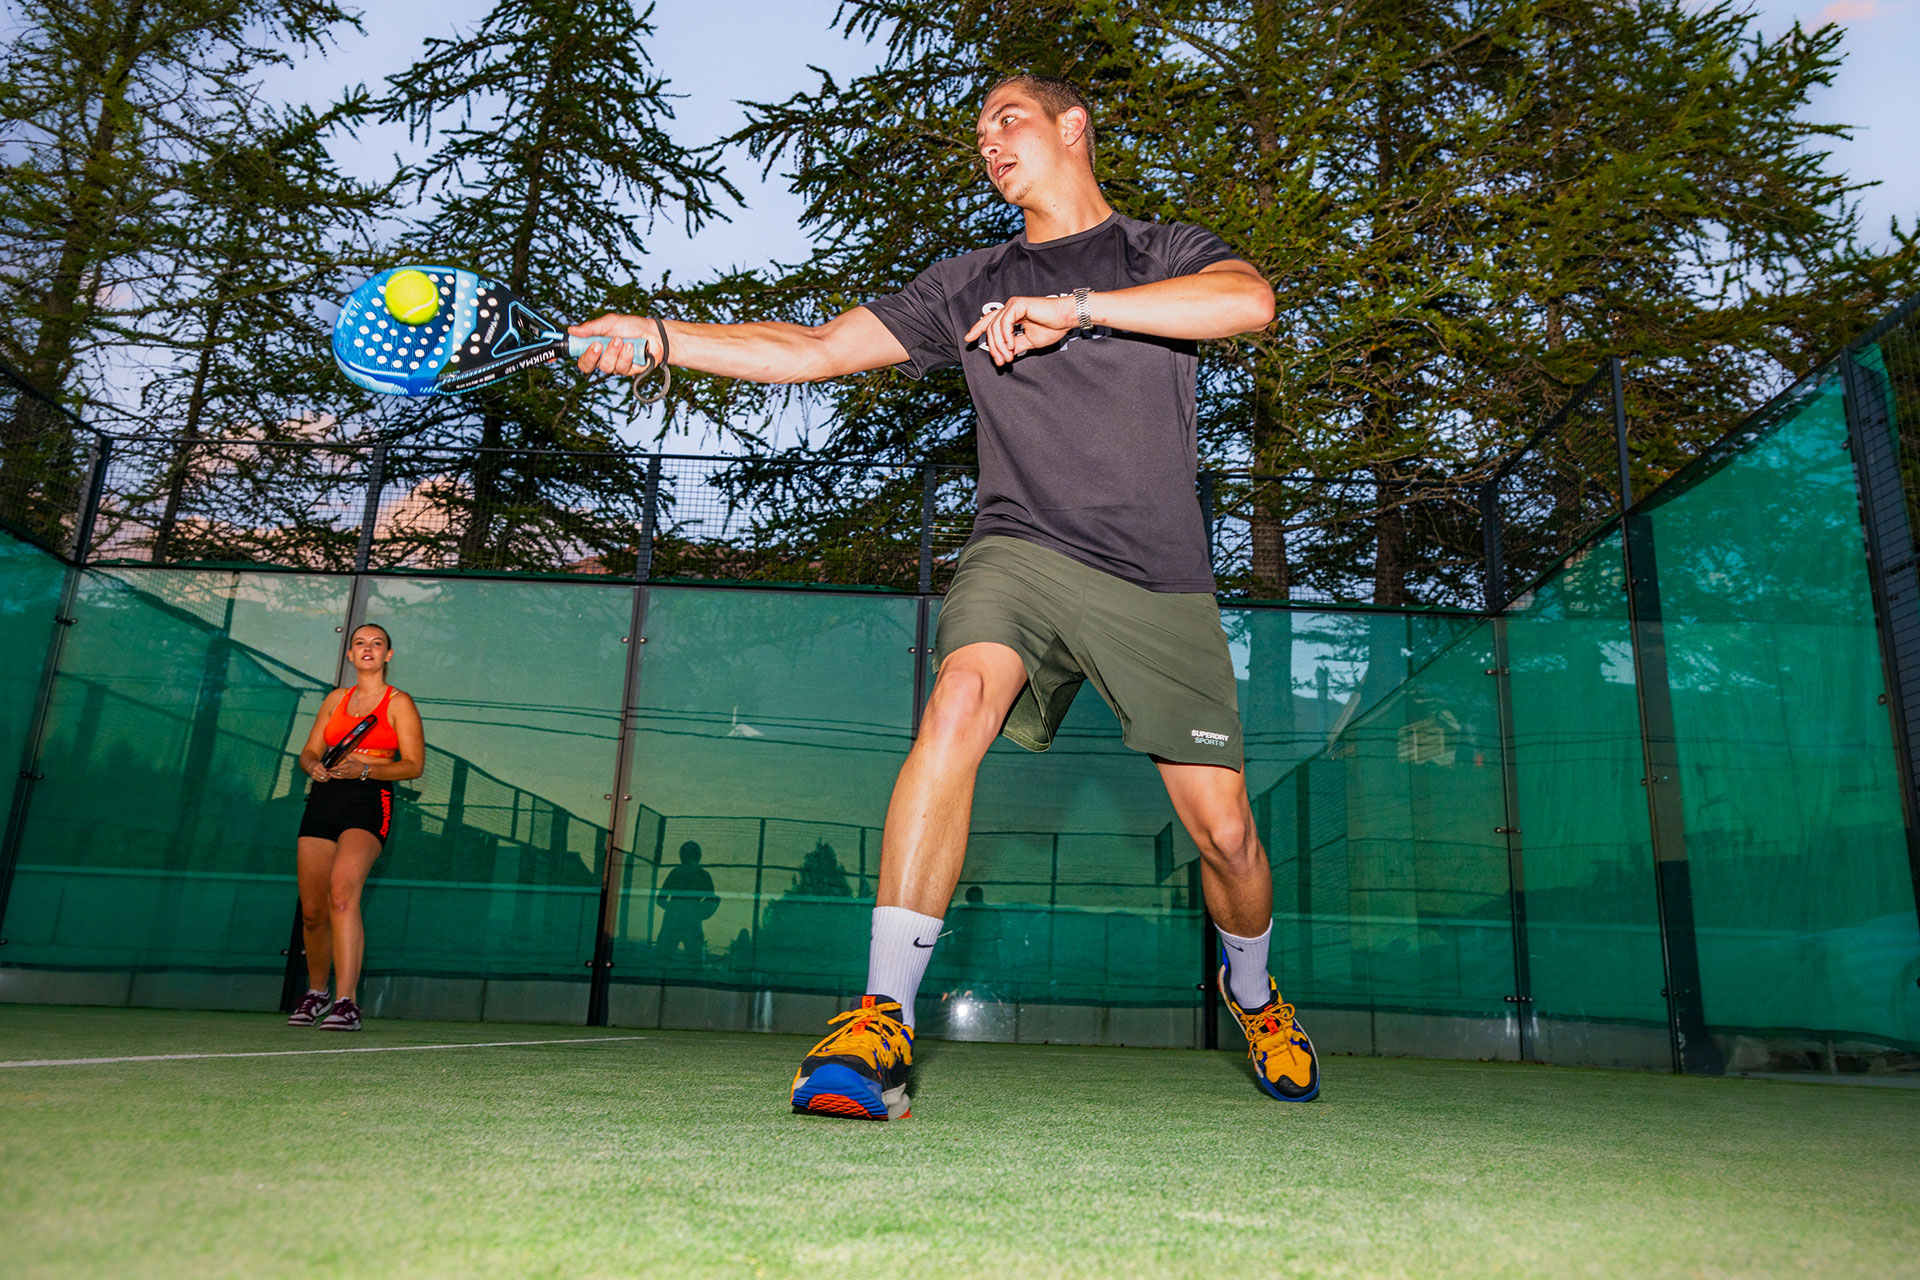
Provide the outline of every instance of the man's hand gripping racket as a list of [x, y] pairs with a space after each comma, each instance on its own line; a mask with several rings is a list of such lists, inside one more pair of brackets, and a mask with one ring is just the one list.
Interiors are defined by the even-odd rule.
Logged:
[[[344, 302], [333, 332], [333, 350], [340, 369], [356, 384], [376, 392], [414, 397], [458, 394], [496, 383], [532, 368], [583, 357], [621, 339], [610, 336], [572, 336], [502, 284], [463, 269], [440, 265], [398, 266], [378, 273], [353, 291]], [[641, 403], [657, 403], [670, 388], [664, 325], [654, 321], [658, 342], [648, 337], [627, 348], [626, 371], [638, 376], [659, 368], [663, 375], [659, 389]]]

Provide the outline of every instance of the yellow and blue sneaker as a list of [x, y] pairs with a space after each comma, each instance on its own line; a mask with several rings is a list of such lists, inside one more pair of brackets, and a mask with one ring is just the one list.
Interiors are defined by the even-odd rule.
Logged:
[[1241, 1025], [1249, 1045], [1248, 1055], [1253, 1062], [1257, 1082], [1266, 1093], [1279, 1100], [1307, 1103], [1317, 1097], [1320, 1085], [1317, 1056], [1310, 1040], [1296, 1019], [1294, 1005], [1281, 1002], [1276, 982], [1268, 976], [1269, 1000], [1257, 1009], [1245, 1010], [1235, 1001], [1227, 981], [1227, 970], [1224, 959], [1218, 975], [1219, 987], [1229, 1009]]
[[790, 1099], [794, 1112], [885, 1121], [911, 1116], [905, 1082], [912, 1059], [912, 1032], [901, 1019], [901, 1004], [883, 995], [864, 994], [858, 1006], [831, 1019], [830, 1025], [841, 1024], [812, 1048], [794, 1077]]

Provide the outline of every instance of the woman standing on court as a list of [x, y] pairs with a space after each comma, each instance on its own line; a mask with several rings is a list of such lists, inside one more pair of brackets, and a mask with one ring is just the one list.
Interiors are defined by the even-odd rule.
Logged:
[[[356, 677], [352, 685], [332, 691], [323, 702], [299, 758], [300, 767], [313, 779], [298, 837], [298, 883], [310, 987], [288, 1020], [291, 1025], [346, 1031], [360, 1030], [362, 1016], [354, 998], [365, 952], [360, 903], [362, 888], [391, 831], [393, 783], [420, 777], [424, 764], [424, 729], [412, 698], [386, 683], [386, 671], [393, 654], [392, 639], [383, 627], [369, 623], [354, 629], [347, 646]], [[328, 748], [342, 741], [369, 715], [376, 723], [343, 759], [329, 769], [321, 761]], [[330, 969], [337, 981], [333, 996], [326, 989]]]

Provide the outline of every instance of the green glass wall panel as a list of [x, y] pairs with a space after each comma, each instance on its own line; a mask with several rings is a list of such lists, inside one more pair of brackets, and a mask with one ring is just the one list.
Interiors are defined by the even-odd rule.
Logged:
[[[1673, 494], [1650, 514], [1662, 596], [1706, 1018], [1716, 1030], [1772, 1042], [1754, 1061], [1791, 1062], [1796, 1043], [1859, 1041], [1920, 1047], [1920, 949], [1881, 664], [1838, 377], [1803, 388], [1775, 428]], [[1752, 1053], [1736, 1046], [1731, 1066], [1747, 1065]]]
[[368, 974], [535, 977], [585, 983], [595, 943], [627, 646], [634, 587], [412, 578], [371, 580], [365, 617], [388, 628], [395, 644], [389, 682], [414, 696], [429, 745], [426, 773], [398, 791], [393, 836], [370, 881], [364, 901]]
[[39, 766], [7, 914], [8, 964], [84, 969], [193, 969], [278, 975], [292, 917], [294, 843], [304, 794], [292, 757], [331, 681], [348, 587], [344, 580], [267, 574], [157, 570], [87, 572], [81, 580], [52, 698]]
[[[1275, 967], [1288, 998], [1311, 1005], [1507, 1020], [1515, 985], [1507, 848], [1497, 829], [1505, 824], [1501, 756], [1488, 624], [1413, 615], [1256, 616], [1252, 625], [1336, 636], [1353, 664], [1337, 712], [1297, 692], [1295, 706], [1311, 718], [1283, 738], [1299, 756], [1253, 798], [1273, 864], [1276, 902]], [[1293, 686], [1303, 688], [1297, 661]]]
[[693, 982], [836, 993], [856, 992], [864, 981], [869, 919], [887, 798], [910, 743], [918, 602], [870, 595], [651, 588], [633, 716], [630, 849], [619, 888], [614, 983]]
[[[1642, 753], [1621, 538], [1616, 530], [1511, 608], [1507, 624], [1518, 797], [1516, 815], [1524, 864], [1529, 973], [1534, 1015], [1543, 1019], [1625, 1024], [1660, 1030], [1641, 1058], [1650, 1064], [1666, 1061], [1664, 977]], [[1557, 1054], [1550, 1034], [1538, 1055], [1552, 1061]], [[1578, 1057], [1591, 1061], [1594, 1042], [1576, 1043]]]
[[10, 775], [21, 759], [37, 695], [67, 569], [55, 556], [12, 536], [0, 532], [0, 674], [0, 736], [0, 758]]

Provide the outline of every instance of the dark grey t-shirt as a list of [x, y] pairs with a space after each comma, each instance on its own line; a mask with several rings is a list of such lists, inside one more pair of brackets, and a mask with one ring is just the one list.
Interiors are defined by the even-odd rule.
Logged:
[[1196, 343], [1101, 328], [996, 368], [983, 344], [961, 346], [968, 329], [1011, 296], [1069, 295], [1077, 286], [1106, 291], [1169, 279], [1237, 257], [1219, 237], [1194, 225], [1148, 223], [1115, 214], [1088, 231], [1035, 245], [1021, 238], [935, 264], [903, 290], [866, 304], [909, 352], [901, 370], [916, 378], [940, 369], [961, 365], [978, 416], [979, 502], [972, 536], [1008, 535], [1037, 543], [1157, 592], [1209, 592], [1214, 589], [1196, 491]]

